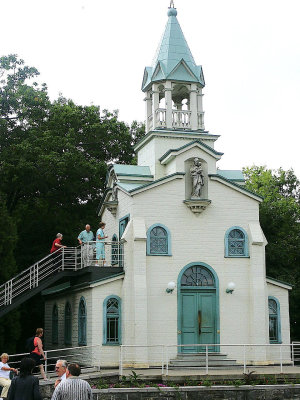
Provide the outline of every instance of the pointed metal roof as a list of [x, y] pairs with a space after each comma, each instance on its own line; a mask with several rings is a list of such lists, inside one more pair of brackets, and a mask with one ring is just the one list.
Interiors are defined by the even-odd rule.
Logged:
[[142, 90], [146, 90], [150, 83], [170, 79], [178, 81], [191, 82], [195, 82], [200, 83], [203, 87], [205, 84], [201, 65], [197, 66], [183, 33], [177, 18], [177, 10], [170, 7], [168, 11], [168, 19], [165, 30], [157, 50], [151, 67], [146, 67], [145, 69]]

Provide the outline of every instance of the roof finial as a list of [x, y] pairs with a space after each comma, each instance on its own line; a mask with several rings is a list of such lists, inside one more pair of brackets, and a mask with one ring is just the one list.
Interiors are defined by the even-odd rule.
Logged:
[[177, 11], [174, 4], [174, 0], [170, 0], [170, 7], [168, 9], [168, 15], [169, 17], [173, 16], [171, 17], [176, 17], [177, 15]]

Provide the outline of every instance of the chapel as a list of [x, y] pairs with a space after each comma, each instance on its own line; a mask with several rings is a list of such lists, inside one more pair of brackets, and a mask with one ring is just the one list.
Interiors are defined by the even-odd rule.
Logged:
[[90, 273], [80, 272], [76, 277], [44, 290], [46, 345], [48, 349], [85, 345], [94, 346], [102, 365], [118, 365], [120, 346], [123, 345], [124, 361], [127, 365], [154, 366], [161, 362], [161, 346], [168, 346], [168, 358], [174, 362], [184, 355], [203, 353], [207, 344], [210, 354], [222, 354], [224, 358], [238, 361], [245, 357], [252, 363], [274, 363], [276, 347], [253, 347], [245, 354], [237, 344], [290, 344], [288, 292], [291, 288], [288, 284], [266, 277], [265, 250], [267, 242], [259, 222], [259, 206], [262, 198], [246, 188], [242, 171], [218, 169], [218, 161], [224, 156], [216, 144], [219, 136], [206, 130], [203, 103], [205, 83], [202, 67], [196, 63], [177, 18], [177, 10], [172, 3], [167, 12], [167, 23], [151, 66], [145, 68], [142, 82], [145, 104], [146, 133], [136, 146], [137, 165], [109, 165], [105, 192], [97, 212], [98, 220], [106, 222], [105, 264], [99, 265], [92, 255], [84, 269]]

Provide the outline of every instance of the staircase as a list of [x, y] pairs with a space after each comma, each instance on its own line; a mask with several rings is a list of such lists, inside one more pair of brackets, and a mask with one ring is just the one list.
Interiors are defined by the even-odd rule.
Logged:
[[[123, 252], [121, 242], [105, 242], [106, 247], [111, 246], [112, 251], [106, 251], [111, 254], [109, 262], [103, 267], [99, 268], [99, 266], [95, 267], [94, 252], [88, 252], [92, 255], [84, 260], [82, 255], [81, 246], [63, 248], [53, 253], [48, 255], [30, 267], [26, 269], [0, 286], [0, 318], [4, 315], [12, 310], [22, 303], [53, 284], [57, 281], [84, 274], [85, 272], [97, 277], [106, 278], [114, 275], [123, 271]], [[95, 247], [93, 242], [87, 246]]]
[[[176, 358], [169, 361], [169, 369], [182, 369], [186, 368], [191, 369], [206, 369], [206, 353], [190, 353], [188, 354], [178, 354]], [[232, 369], [237, 367], [236, 360], [229, 359], [227, 355], [222, 353], [216, 352], [209, 352], [208, 355], [208, 365], [209, 369]]]

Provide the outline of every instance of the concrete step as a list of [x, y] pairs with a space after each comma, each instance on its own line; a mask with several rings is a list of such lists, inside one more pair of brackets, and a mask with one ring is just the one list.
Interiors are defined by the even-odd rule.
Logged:
[[[203, 367], [207, 366], [205, 360], [192, 361], [172, 360], [169, 364], [170, 366], [186, 368], [184, 367]], [[228, 359], [226, 360], [215, 360], [213, 361], [209, 360], [208, 362], [208, 366], [211, 367], [219, 367], [236, 366], [236, 360], [232, 360]]]
[[[181, 360], [185, 361], [188, 360], [193, 361], [202, 360], [206, 360], [206, 354], [204, 353], [196, 353], [194, 354], [178, 354], [176, 360]], [[227, 356], [226, 354], [216, 353], [209, 353], [208, 355], [208, 359], [211, 360], [223, 360], [227, 358]]]

